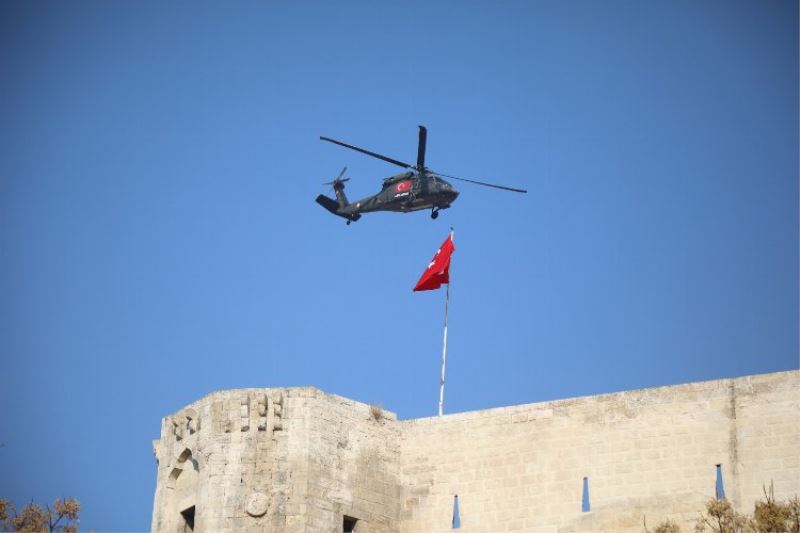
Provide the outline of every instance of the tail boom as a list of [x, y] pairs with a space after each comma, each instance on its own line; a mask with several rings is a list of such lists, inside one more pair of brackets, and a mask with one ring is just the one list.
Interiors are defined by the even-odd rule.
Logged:
[[357, 221], [361, 216], [358, 212], [347, 213], [342, 211], [343, 206], [335, 200], [324, 195], [320, 195], [316, 198], [316, 202], [333, 214], [346, 219], [349, 221]]

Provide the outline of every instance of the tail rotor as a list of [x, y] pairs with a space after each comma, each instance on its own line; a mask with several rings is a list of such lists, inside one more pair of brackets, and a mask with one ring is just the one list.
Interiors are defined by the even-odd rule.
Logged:
[[323, 185], [331, 185], [333, 190], [337, 190], [344, 187], [344, 183], [350, 180], [350, 178], [343, 178], [344, 175], [347, 169], [346, 165], [337, 177], [331, 181], [323, 183]]

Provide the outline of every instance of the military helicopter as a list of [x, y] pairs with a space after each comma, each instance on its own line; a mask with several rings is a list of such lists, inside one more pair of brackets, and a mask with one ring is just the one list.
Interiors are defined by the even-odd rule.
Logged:
[[519, 193], [527, 193], [525, 190], [442, 174], [425, 167], [427, 129], [420, 125], [418, 146], [417, 163], [413, 165], [327, 137], [321, 136], [321, 140], [333, 143], [368, 155], [410, 170], [384, 179], [381, 192], [350, 204], [344, 192], [345, 184], [350, 178], [343, 178], [347, 166], [333, 181], [323, 184], [332, 186], [336, 196], [336, 200], [320, 194], [315, 201], [335, 215], [345, 218], [348, 224], [361, 218], [362, 213], [378, 211], [410, 212], [431, 208], [431, 218], [436, 219], [440, 210], [449, 208], [460, 194], [443, 177]]

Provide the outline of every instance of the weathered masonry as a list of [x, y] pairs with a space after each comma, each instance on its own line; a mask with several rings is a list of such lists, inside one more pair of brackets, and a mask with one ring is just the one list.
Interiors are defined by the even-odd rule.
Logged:
[[691, 532], [698, 510], [720, 491], [739, 509], [751, 513], [753, 502], [762, 496], [762, 485], [774, 482], [775, 496], [781, 499], [800, 493], [800, 371], [785, 372], [616, 393], [404, 421], [387, 412], [312, 388], [240, 389], [212, 393], [162, 420], [161, 438], [153, 443], [158, 467], [152, 526], [153, 531], [374, 532], [445, 532], [457, 525], [464, 532], [526, 531], [540, 533], [599, 531], [641, 533], [643, 515], [650, 525], [669, 517]]

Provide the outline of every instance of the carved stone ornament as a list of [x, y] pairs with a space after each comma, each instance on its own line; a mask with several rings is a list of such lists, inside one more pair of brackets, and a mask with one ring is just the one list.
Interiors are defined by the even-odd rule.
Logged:
[[246, 510], [247, 514], [253, 517], [259, 517], [264, 515], [268, 511], [269, 501], [267, 495], [259, 492], [255, 492], [249, 496], [246, 506]]

